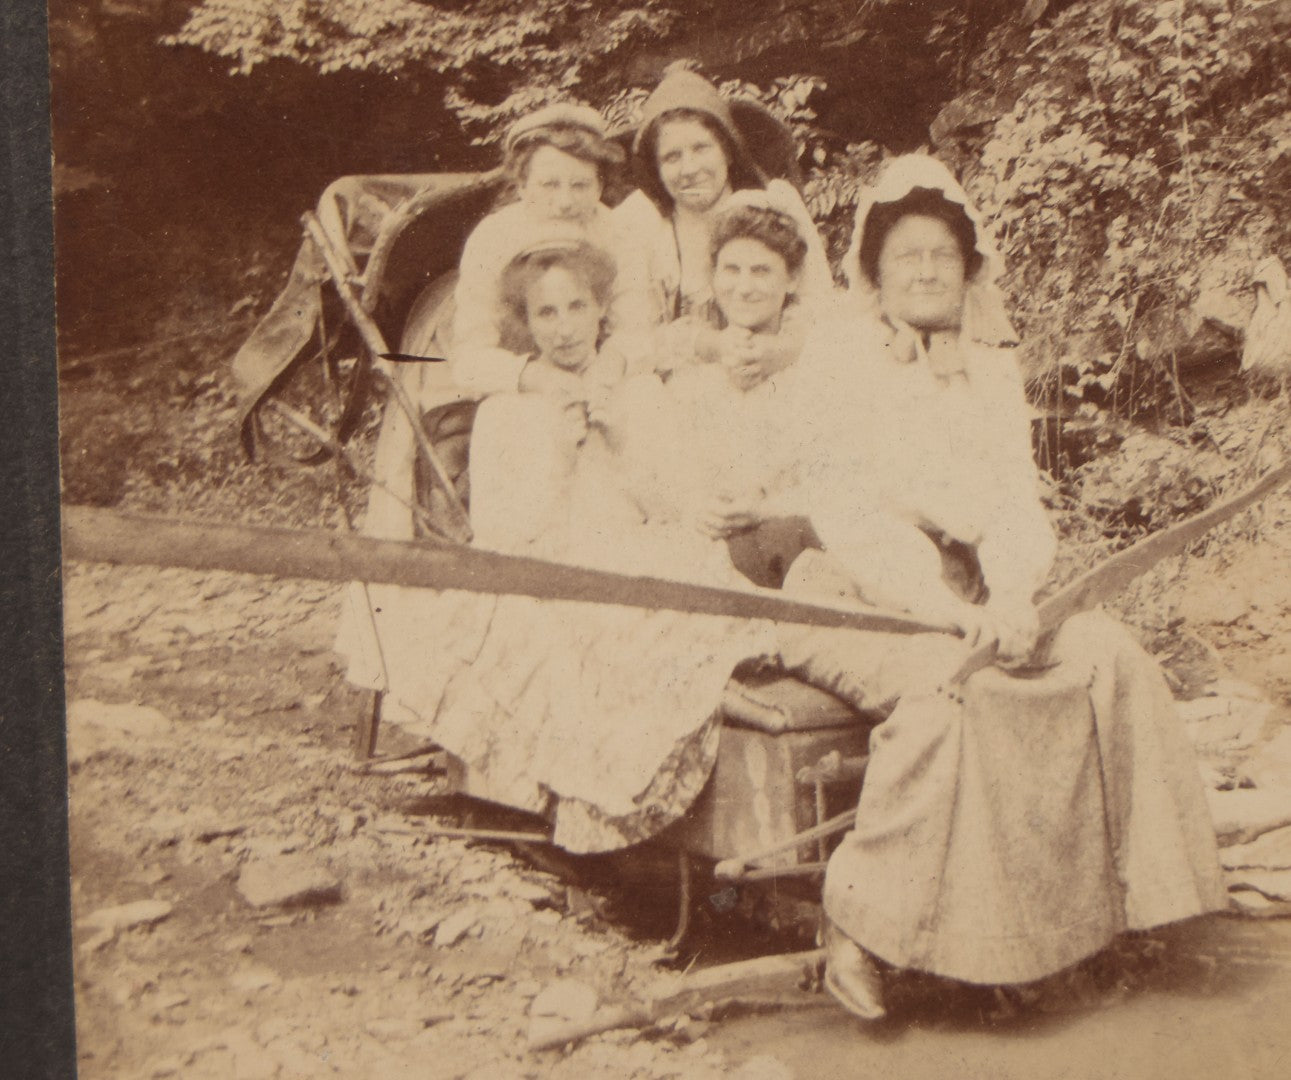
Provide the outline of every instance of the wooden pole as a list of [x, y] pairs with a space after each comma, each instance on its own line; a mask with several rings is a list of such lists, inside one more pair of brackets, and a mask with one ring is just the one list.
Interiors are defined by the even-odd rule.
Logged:
[[676, 990], [651, 997], [647, 1001], [602, 1009], [587, 1020], [556, 1025], [544, 1031], [535, 1031], [528, 1044], [531, 1050], [556, 1048], [602, 1032], [625, 1027], [640, 1027], [708, 1005], [744, 1000], [763, 1000], [770, 996], [782, 1004], [815, 1004], [823, 999], [816, 996], [807, 997], [798, 989], [802, 983], [815, 984], [819, 967], [824, 960], [824, 949], [758, 958], [703, 970], [683, 977]]
[[379, 328], [357, 298], [350, 285], [348, 267], [315, 214], [308, 212], [302, 216], [302, 222], [324, 258], [338, 295], [368, 349], [376, 359], [374, 369], [383, 376], [396, 402], [407, 418], [420, 451], [444, 493], [454, 519], [452, 527], [456, 534], [453, 538], [465, 542], [471, 539], [469, 519], [444, 465], [423, 431], [420, 416], [399, 379], [380, 357], [391, 350]]
[[428, 539], [416, 543], [376, 539], [326, 530], [221, 524], [125, 514], [101, 508], [69, 506], [63, 508], [63, 552], [66, 559], [138, 565], [170, 566], [344, 582], [351, 581], [577, 601], [897, 633], [954, 632], [947, 628], [884, 611], [828, 606], [787, 599], [769, 590], [742, 591], [587, 569]]
[[[1071, 616], [1094, 607], [1112, 598], [1133, 581], [1167, 558], [1184, 552], [1189, 545], [1211, 530], [1263, 499], [1291, 479], [1291, 461], [1271, 470], [1246, 490], [1207, 509], [1182, 522], [1146, 537], [1111, 556], [1042, 602], [1037, 609], [1041, 638], [1034, 655], [1043, 657], [1048, 639]], [[994, 662], [997, 647], [993, 644], [973, 650], [952, 678], [952, 683], [961, 684], [971, 675]]]

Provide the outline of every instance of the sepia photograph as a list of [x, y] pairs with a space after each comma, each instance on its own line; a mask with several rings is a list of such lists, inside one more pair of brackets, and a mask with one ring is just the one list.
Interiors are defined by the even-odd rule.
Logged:
[[70, 951], [76, 1074], [83, 1080], [668, 1080], [924, 1080], [1273, 1080], [1289, 1073], [1291, 980], [1291, 0], [48, 0]]

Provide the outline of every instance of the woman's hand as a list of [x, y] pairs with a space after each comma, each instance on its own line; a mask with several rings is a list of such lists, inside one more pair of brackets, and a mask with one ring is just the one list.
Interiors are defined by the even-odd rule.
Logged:
[[613, 426], [614, 410], [612, 406], [612, 388], [598, 383], [589, 385], [586, 392], [585, 413], [587, 424], [607, 429]]
[[540, 361], [530, 361], [522, 371], [519, 382], [519, 388], [522, 393], [540, 394], [548, 398], [559, 410], [562, 434], [573, 444], [580, 444], [587, 435], [590, 419], [587, 387], [579, 375]]
[[753, 528], [760, 524], [766, 517], [764, 507], [766, 496], [762, 489], [740, 494], [721, 493], [715, 496], [699, 514], [699, 529], [712, 539], [724, 539]]
[[717, 333], [715, 338], [716, 350], [716, 359], [723, 367], [731, 384], [741, 391], [746, 391], [758, 385], [774, 372], [767, 360], [767, 352], [760, 338], [764, 335], [756, 335], [744, 328], [731, 326]]
[[1035, 606], [1026, 600], [1001, 600], [989, 600], [985, 607], [995, 621], [998, 635], [998, 652], [1005, 661], [1019, 662], [1028, 658], [1035, 649], [1039, 635], [1038, 615]]
[[1026, 659], [1034, 649], [1039, 635], [1038, 617], [1034, 606], [1024, 601], [1001, 601], [990, 601], [983, 606], [965, 604], [955, 619], [963, 632], [966, 643], [972, 648], [994, 645], [1001, 659], [1014, 662]]

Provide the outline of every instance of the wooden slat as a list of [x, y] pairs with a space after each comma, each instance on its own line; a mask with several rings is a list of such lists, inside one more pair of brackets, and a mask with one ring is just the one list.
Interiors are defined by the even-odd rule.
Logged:
[[[1191, 543], [1266, 497], [1291, 479], [1291, 462], [1271, 470], [1249, 488], [1179, 523], [1142, 539], [1099, 563], [1037, 606], [1041, 638], [1032, 660], [1042, 662], [1051, 636], [1071, 616], [1090, 609], [1113, 598], [1129, 584], [1169, 557], [1183, 553]], [[972, 674], [992, 664], [996, 658], [996, 644], [992, 643], [971, 652], [951, 680], [961, 684]]]

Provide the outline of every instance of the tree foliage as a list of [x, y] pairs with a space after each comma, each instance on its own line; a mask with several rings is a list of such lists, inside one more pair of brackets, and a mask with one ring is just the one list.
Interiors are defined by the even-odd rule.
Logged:
[[165, 38], [168, 44], [195, 47], [230, 61], [232, 72], [246, 74], [275, 61], [293, 61], [323, 73], [357, 71], [442, 80], [451, 109], [485, 140], [519, 113], [556, 96], [580, 98], [600, 106], [614, 106], [621, 91], [653, 81], [666, 62], [678, 56], [695, 56], [710, 71], [756, 70], [766, 93], [772, 80], [795, 75], [818, 76], [823, 53], [846, 57], [858, 48], [893, 61], [874, 82], [875, 101], [883, 97], [881, 86], [915, 54], [926, 65], [973, 36], [974, 28], [988, 29], [1016, 5], [1010, 0], [920, 0], [767, 0], [752, 6], [740, 0], [717, 0], [702, 6], [682, 0], [197, 0], [183, 26]]
[[1291, 203], [1291, 5], [1243, 0], [1091, 0], [1069, 6], [1019, 44], [1017, 32], [999, 32], [982, 60], [998, 116], [966, 149], [970, 187], [992, 214], [1011, 269], [1007, 284], [1038, 363], [1077, 409], [1133, 411], [1145, 402], [1134, 391], [1151, 383], [1180, 396], [1176, 367], [1185, 339], [1199, 329], [1198, 300], [1240, 294], [1250, 269], [1265, 254], [1285, 247]]
[[630, 41], [638, 45], [667, 36], [679, 16], [678, 6], [655, 0], [535, 0], [522, 4], [496, 0], [430, 3], [419, 0], [201, 0], [181, 29], [166, 39], [169, 44], [194, 46], [231, 60], [233, 72], [246, 74], [261, 64], [284, 59], [306, 64], [325, 74], [342, 70], [374, 71], [395, 74], [432, 70], [457, 86], [458, 100], [468, 115], [472, 107], [496, 106], [512, 92], [529, 104], [536, 97], [577, 88]]

